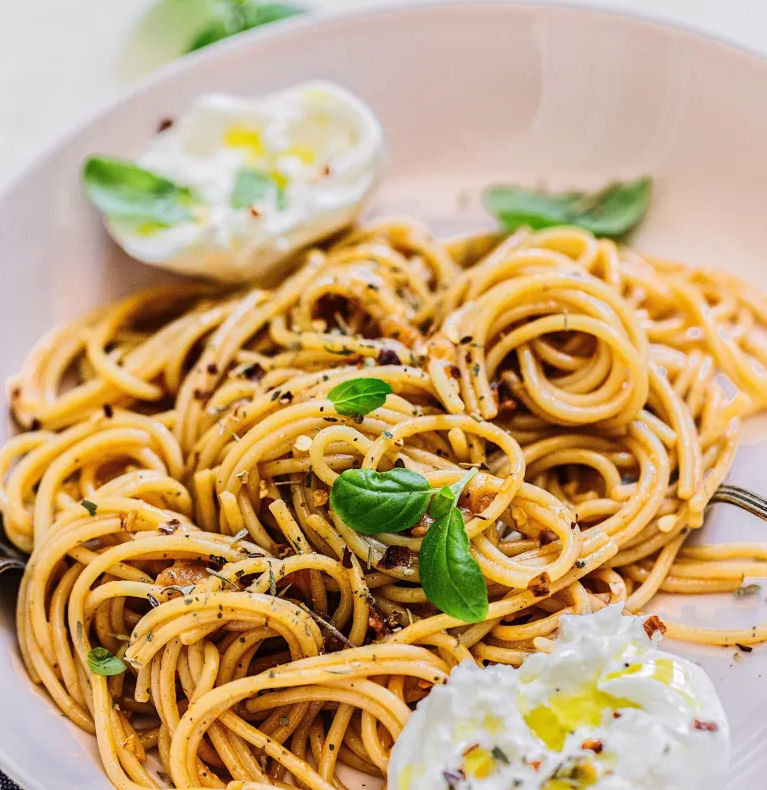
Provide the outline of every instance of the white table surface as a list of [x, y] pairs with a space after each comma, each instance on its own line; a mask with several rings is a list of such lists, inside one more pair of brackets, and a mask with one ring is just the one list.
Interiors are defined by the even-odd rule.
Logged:
[[[45, 148], [106, 104], [160, 60], [168, 38], [184, 34], [176, 23], [165, 36], [162, 25], [146, 18], [158, 0], [35, 0], [31, 2], [5, 0], [0, 31], [0, 190]], [[578, 4], [618, 10], [680, 24], [714, 35], [767, 55], [767, 0], [581, 0]], [[383, 3], [366, 0], [306, 0], [314, 9], [358, 7]], [[175, 9], [189, 0], [160, 0], [164, 7], [176, 5]]]

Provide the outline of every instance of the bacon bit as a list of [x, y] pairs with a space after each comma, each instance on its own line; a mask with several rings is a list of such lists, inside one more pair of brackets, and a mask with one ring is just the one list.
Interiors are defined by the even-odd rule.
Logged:
[[539, 537], [539, 541], [542, 546], [547, 545], [553, 542], [559, 538], [552, 530], [545, 529], [540, 533]]
[[425, 513], [423, 517], [410, 530], [410, 535], [417, 538], [425, 536], [434, 520], [428, 513]]
[[169, 117], [162, 117], [158, 123], [157, 128], [157, 133], [163, 132], [172, 126], [175, 122], [173, 118]]
[[551, 580], [547, 572], [543, 572], [529, 583], [528, 588], [532, 591], [535, 596], [540, 597], [548, 596], [550, 593], [550, 586]]
[[249, 208], [250, 214], [255, 218], [257, 218], [261, 216], [261, 212], [255, 205], [251, 205]]
[[512, 393], [511, 389], [507, 382], [503, 381], [491, 386], [496, 396], [499, 413], [512, 412], [518, 408], [518, 404]]
[[385, 617], [376, 603], [374, 599], [369, 600], [368, 625], [376, 635], [376, 639], [380, 640], [392, 633], [392, 629], [399, 624], [395, 617]]
[[242, 370], [242, 375], [249, 380], [258, 382], [265, 374], [265, 369], [257, 362], [249, 365]]
[[102, 406], [105, 417], [110, 418], [114, 417], [113, 416], [113, 408], [110, 403], [106, 403]]
[[657, 615], [652, 615], [644, 621], [643, 626], [645, 632], [650, 640], [658, 631], [662, 636], [668, 630], [664, 624]]
[[180, 519], [173, 518], [164, 523], [159, 525], [158, 530], [164, 534], [171, 534], [175, 532], [181, 524]]
[[459, 499], [459, 507], [468, 509], [471, 516], [481, 513], [492, 503], [500, 488], [500, 481], [492, 476], [484, 473], [480, 472], [470, 481]]
[[209, 576], [208, 572], [204, 563], [185, 560], [176, 560], [173, 565], [163, 570], [155, 579], [155, 583], [161, 587], [176, 586], [182, 587], [192, 585], [196, 585], [206, 580]]
[[409, 549], [404, 546], [398, 546], [392, 545], [387, 548], [381, 560], [377, 563], [376, 567], [382, 569], [390, 569], [396, 567], [409, 567], [411, 562], [411, 554]]
[[350, 569], [353, 567], [352, 560], [352, 554], [348, 546], [344, 546], [343, 555], [342, 553], [341, 563], [344, 568]]
[[469, 754], [475, 750], [479, 748], [480, 744], [478, 743], [474, 743], [466, 748], [462, 753], [462, 756], [466, 757]]
[[598, 754], [603, 751], [603, 744], [601, 740], [595, 739], [587, 739], [581, 744], [581, 748], [585, 750], [590, 750]]
[[208, 373], [212, 375], [217, 375], [219, 371], [218, 366], [214, 363], [209, 363], [206, 368], [207, 373]]
[[401, 365], [401, 361], [397, 353], [392, 349], [385, 349], [380, 350], [376, 359], [377, 364], [382, 365]]
[[704, 721], [696, 719], [693, 722], [693, 728], [696, 730], [712, 732], [715, 732], [719, 730], [719, 727], [717, 723], [712, 721]]

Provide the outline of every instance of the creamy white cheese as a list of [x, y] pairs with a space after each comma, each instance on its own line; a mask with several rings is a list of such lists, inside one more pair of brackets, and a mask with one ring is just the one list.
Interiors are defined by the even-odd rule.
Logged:
[[[145, 152], [136, 160], [138, 165], [193, 191], [197, 199], [190, 220], [169, 227], [147, 226], [112, 218], [107, 220], [108, 229], [117, 242], [134, 258], [181, 272], [230, 281], [242, 281], [261, 274], [299, 248], [327, 236], [352, 222], [377, 180], [383, 162], [384, 138], [380, 123], [368, 106], [341, 86], [325, 82], [310, 82], [254, 99], [222, 94], [201, 95], [184, 115], [154, 138]], [[234, 207], [232, 198], [239, 173], [244, 169], [254, 170], [270, 183], [268, 190], [250, 205]]]
[[445, 686], [435, 688], [420, 703], [394, 745], [389, 768], [388, 790], [573, 790], [702, 790], [720, 788], [729, 762], [729, 728], [723, 709], [710, 680], [698, 665], [658, 649], [643, 629], [644, 617], [623, 616], [619, 604], [591, 615], [562, 617], [560, 635], [552, 654], [538, 653], [528, 658], [519, 670], [499, 665], [481, 669], [468, 661], [456, 668]]

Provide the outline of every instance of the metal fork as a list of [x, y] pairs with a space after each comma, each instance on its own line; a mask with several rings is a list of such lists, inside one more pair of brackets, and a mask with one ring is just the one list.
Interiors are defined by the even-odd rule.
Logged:
[[767, 499], [748, 490], [737, 486], [722, 484], [715, 492], [709, 503], [722, 503], [733, 504], [767, 521]]
[[[725, 503], [734, 505], [767, 521], [767, 499], [748, 490], [737, 486], [723, 484], [716, 490], [709, 503]], [[10, 571], [23, 571], [26, 566], [27, 557], [10, 542], [0, 519], [0, 575]]]

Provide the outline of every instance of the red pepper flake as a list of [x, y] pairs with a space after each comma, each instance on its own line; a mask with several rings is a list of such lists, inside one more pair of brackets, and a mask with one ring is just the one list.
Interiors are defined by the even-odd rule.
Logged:
[[353, 567], [352, 562], [352, 554], [348, 546], [345, 546], [341, 560], [341, 563], [344, 568], [350, 569]]
[[218, 366], [214, 363], [209, 363], [206, 368], [206, 370], [209, 374], [213, 375], [217, 375], [219, 371]]
[[10, 393], [12, 399], [18, 399], [21, 395], [22, 391], [21, 387], [17, 385], [12, 388]]
[[449, 368], [449, 372], [452, 378], [457, 379], [459, 379], [461, 374], [460, 375], [460, 370], [457, 366], [453, 365], [452, 364]]
[[251, 205], [249, 209], [251, 215], [255, 218], [257, 218], [261, 216], [261, 212], [255, 205]]
[[614, 711], [612, 715], [612, 716], [614, 719], [618, 719], [622, 717], [622, 714], [618, 711]]
[[739, 643], [736, 643], [736, 646], [743, 652], [749, 653], [753, 651], [753, 647]]
[[331, 168], [329, 164], [327, 164], [323, 167], [322, 171], [322, 175], [325, 176], [329, 176], [331, 173]]
[[205, 390], [199, 388], [195, 388], [193, 393], [193, 397], [198, 400], [204, 400], [208, 398], [211, 393]]
[[108, 403], [104, 403], [102, 407], [105, 417], [110, 418], [114, 417], [113, 416], [113, 407]]
[[40, 429], [41, 425], [41, 421], [37, 418], [35, 417], [30, 421], [29, 428], [31, 431], [35, 431]]
[[397, 353], [392, 349], [388, 349], [384, 348], [379, 351], [376, 361], [378, 365], [401, 365], [401, 361]]
[[157, 133], [163, 132], [169, 128], [174, 125], [174, 119], [170, 117], [162, 117], [158, 123], [157, 128]]
[[703, 721], [696, 719], [693, 722], [693, 728], [696, 730], [712, 732], [715, 732], [719, 730], [719, 727], [717, 723], [712, 721]]
[[590, 750], [598, 754], [603, 751], [603, 744], [601, 740], [595, 739], [587, 739], [581, 744], [581, 748], [585, 750]]
[[650, 639], [658, 632], [662, 635], [666, 633], [667, 628], [657, 615], [652, 615], [644, 621], [643, 626], [645, 632]]
[[392, 545], [387, 548], [383, 556], [376, 566], [381, 569], [391, 569], [395, 567], [409, 567], [411, 562], [411, 552], [406, 546], [398, 546]]
[[478, 743], [474, 743], [466, 748], [462, 753], [462, 756], [465, 757], [469, 755], [470, 753], [479, 748], [480, 744]]
[[527, 761], [530, 766], [534, 768], [535, 772], [539, 770], [541, 765], [542, 765], [542, 761], [540, 760], [534, 760], [530, 761]]
[[535, 596], [540, 597], [548, 596], [550, 593], [550, 586], [551, 580], [547, 572], [543, 572], [529, 583], [528, 588], [532, 591]]

